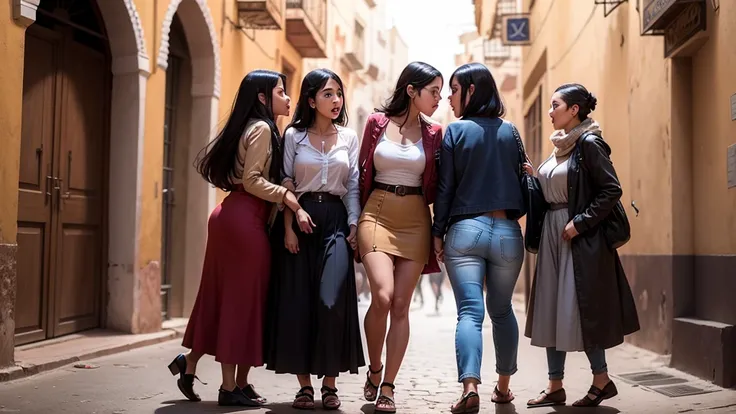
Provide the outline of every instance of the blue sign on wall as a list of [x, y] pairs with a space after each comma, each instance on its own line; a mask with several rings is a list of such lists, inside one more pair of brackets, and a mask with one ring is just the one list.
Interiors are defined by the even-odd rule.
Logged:
[[528, 15], [508, 15], [506, 16], [502, 16], [503, 20], [503, 43], [506, 45], [527, 45], [531, 43], [530, 19]]

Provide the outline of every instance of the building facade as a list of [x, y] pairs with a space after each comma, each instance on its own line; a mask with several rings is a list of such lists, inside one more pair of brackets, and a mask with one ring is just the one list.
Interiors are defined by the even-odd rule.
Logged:
[[624, 190], [622, 200], [632, 225], [632, 240], [619, 251], [638, 306], [641, 330], [626, 340], [634, 344], [671, 357], [671, 365], [728, 387], [736, 385], [736, 303], [729, 297], [736, 289], [736, 147], [736, 51], [733, 47], [733, 29], [736, 22], [736, 3], [728, 1], [630, 0], [611, 1], [575, 0], [576, 5], [552, 0], [524, 0], [524, 10], [530, 13], [531, 44], [523, 49], [521, 76], [526, 145], [537, 165], [551, 153], [553, 147], [547, 138], [553, 131], [547, 113], [550, 98], [557, 86], [569, 82], [582, 83], [598, 97], [598, 108], [591, 115], [601, 124], [604, 137], [613, 149], [612, 157]]
[[[0, 366], [13, 364], [14, 346], [41, 341], [88, 329], [104, 328], [133, 333], [157, 332], [165, 318], [188, 316], [197, 293], [204, 252], [208, 216], [222, 195], [200, 178], [191, 165], [197, 154], [213, 137], [228, 114], [244, 74], [257, 68], [286, 72], [288, 93], [295, 98], [308, 61], [344, 56], [352, 73], [357, 70], [348, 54], [365, 56], [365, 44], [351, 38], [358, 30], [351, 18], [340, 33], [352, 43], [342, 45], [333, 21], [338, 21], [335, 0], [90, 0], [67, 2], [51, 0], [7, 0], [9, 7], [0, 7], [0, 59], [5, 63], [0, 80], [0, 130], [4, 131], [0, 163], [0, 350]], [[354, 16], [370, 17], [375, 5], [373, 1], [355, 0]]]

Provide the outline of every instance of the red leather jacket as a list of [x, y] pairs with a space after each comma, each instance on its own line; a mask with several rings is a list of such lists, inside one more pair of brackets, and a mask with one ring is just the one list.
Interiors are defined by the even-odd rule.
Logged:
[[[389, 120], [383, 113], [377, 112], [368, 117], [366, 123], [359, 155], [360, 174], [359, 181], [361, 208], [364, 208], [373, 189], [375, 173], [373, 159], [376, 146], [380, 138], [386, 130]], [[426, 155], [426, 163], [423, 175], [423, 193], [427, 205], [433, 204], [436, 198], [438, 177], [436, 154], [440, 151], [442, 140], [442, 129], [440, 125], [431, 123], [421, 118], [422, 138], [423, 148]], [[433, 250], [431, 238], [427, 241], [430, 245], [430, 253], [429, 262], [421, 273], [425, 274], [441, 272], [440, 268]], [[356, 250], [355, 261], [360, 262], [360, 255]]]

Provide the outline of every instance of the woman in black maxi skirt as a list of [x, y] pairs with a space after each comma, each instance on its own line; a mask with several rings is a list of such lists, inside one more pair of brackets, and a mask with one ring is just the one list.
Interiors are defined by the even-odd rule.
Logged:
[[302, 207], [315, 223], [311, 233], [302, 232], [294, 223], [289, 227], [290, 217], [280, 214], [271, 230], [273, 259], [267, 306], [265, 358], [267, 370], [297, 375], [300, 387], [293, 404], [294, 409], [314, 409], [314, 390], [311, 385], [311, 374], [323, 378], [321, 396], [324, 409], [336, 409], [340, 407], [335, 378], [342, 372], [358, 373], [358, 368], [365, 365], [359, 323], [352, 243], [356, 241], [357, 221], [360, 214], [357, 165], [358, 139], [354, 131], [343, 127], [345, 110], [342, 104], [342, 83], [334, 73], [320, 69], [305, 76], [293, 122], [284, 135], [284, 186], [294, 186]]

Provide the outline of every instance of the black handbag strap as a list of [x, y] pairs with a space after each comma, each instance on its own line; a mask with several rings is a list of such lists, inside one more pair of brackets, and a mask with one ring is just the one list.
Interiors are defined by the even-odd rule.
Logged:
[[512, 133], [516, 141], [519, 153], [519, 177], [526, 173], [523, 167], [523, 165], [527, 158], [524, 146], [519, 133], [516, 127], [510, 122], [504, 121], [504, 123], [508, 125], [512, 131]]

